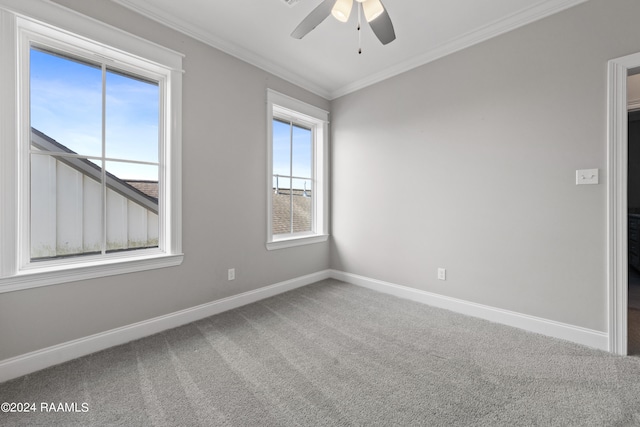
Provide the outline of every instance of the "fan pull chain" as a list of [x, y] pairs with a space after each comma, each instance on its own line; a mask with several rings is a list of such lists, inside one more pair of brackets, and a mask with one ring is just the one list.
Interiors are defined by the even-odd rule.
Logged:
[[361, 44], [361, 11], [362, 5], [360, 2], [358, 5], [358, 24], [357, 28], [358, 34], [358, 53], [360, 54], [362, 53]]

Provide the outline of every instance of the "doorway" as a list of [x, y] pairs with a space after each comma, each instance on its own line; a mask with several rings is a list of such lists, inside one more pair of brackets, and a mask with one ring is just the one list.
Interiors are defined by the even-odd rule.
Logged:
[[[608, 238], [608, 292], [609, 310], [608, 323], [609, 351], [621, 355], [628, 355], [629, 271], [629, 251], [628, 230], [629, 226], [628, 195], [628, 141], [629, 103], [627, 89], [629, 77], [640, 73], [640, 53], [608, 61], [608, 142], [607, 146], [608, 168], [607, 180], [608, 210], [607, 234]], [[638, 330], [632, 326], [631, 330]]]
[[628, 157], [627, 196], [628, 222], [628, 260], [629, 266], [628, 273], [627, 350], [627, 355], [640, 356], [640, 74], [628, 76], [627, 83], [628, 129], [627, 137]]

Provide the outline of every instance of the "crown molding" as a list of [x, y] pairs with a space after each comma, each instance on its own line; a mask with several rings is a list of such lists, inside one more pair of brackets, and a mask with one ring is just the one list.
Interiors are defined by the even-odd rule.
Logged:
[[215, 48], [227, 54], [272, 74], [328, 100], [331, 92], [315, 84], [296, 73], [282, 67], [276, 64], [262, 56], [241, 47], [229, 41], [216, 36], [170, 14], [144, 0], [109, 0], [142, 15], [163, 25]]
[[535, 5], [455, 38], [423, 54], [334, 90], [320, 86], [292, 71], [276, 64], [262, 56], [241, 47], [227, 40], [218, 37], [170, 14], [151, 4], [146, 0], [110, 0], [146, 17], [191, 37], [307, 90], [328, 100], [332, 100], [403, 73], [479, 43], [578, 5], [590, 0], [548, 0], [542, 3]]
[[500, 35], [504, 34], [513, 30], [590, 0], [549, 0], [545, 2], [531, 7], [452, 39], [425, 53], [398, 64], [383, 71], [371, 75], [363, 79], [356, 81], [330, 93], [330, 100], [335, 99], [411, 70]]

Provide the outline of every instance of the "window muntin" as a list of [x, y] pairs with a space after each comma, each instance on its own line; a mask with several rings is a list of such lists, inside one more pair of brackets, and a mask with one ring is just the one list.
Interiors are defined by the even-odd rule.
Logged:
[[116, 69], [106, 64], [85, 61], [62, 50], [45, 49], [32, 45], [30, 49], [30, 127], [40, 138], [32, 137], [30, 153], [30, 262], [74, 256], [104, 254], [112, 252], [158, 247], [159, 237], [158, 200], [131, 183], [142, 180], [159, 186], [158, 162], [160, 117], [159, 112], [160, 82]]

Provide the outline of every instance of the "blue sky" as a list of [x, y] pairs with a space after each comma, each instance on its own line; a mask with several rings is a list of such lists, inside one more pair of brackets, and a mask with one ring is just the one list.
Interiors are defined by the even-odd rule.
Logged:
[[[32, 49], [30, 58], [31, 64], [31, 125], [77, 153], [89, 156], [100, 156], [102, 151], [102, 70], [98, 67]], [[152, 162], [158, 162], [159, 85], [109, 71], [106, 74], [106, 145], [106, 157], [111, 158]], [[158, 179], [158, 167], [110, 161], [106, 164], [108, 171], [123, 179]]]

